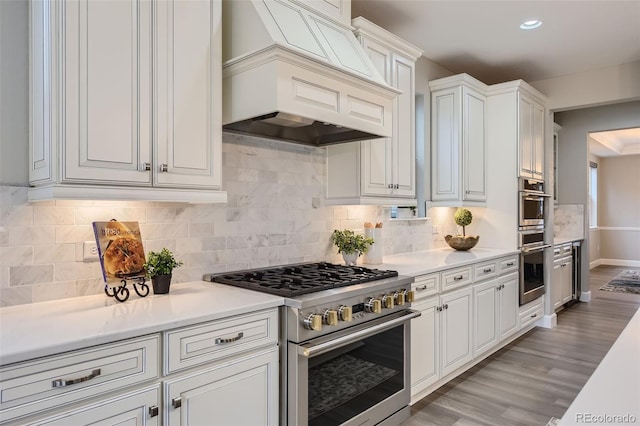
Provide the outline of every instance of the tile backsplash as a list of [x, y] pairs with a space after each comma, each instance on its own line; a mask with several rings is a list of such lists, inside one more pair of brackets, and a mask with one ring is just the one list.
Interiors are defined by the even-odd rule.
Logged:
[[203, 273], [218, 272], [318, 260], [341, 261], [330, 241], [331, 231], [345, 228], [361, 230], [364, 222], [383, 222], [383, 254], [392, 254], [408, 252], [443, 246], [442, 234], [432, 235], [430, 221], [389, 221], [389, 208], [373, 206], [330, 206], [325, 204], [325, 150], [263, 139], [223, 134], [223, 187], [228, 193], [228, 204], [201, 204], [95, 201], [53, 201], [28, 203], [26, 187], [0, 186], [0, 306], [5, 306], [103, 293], [104, 286], [98, 261], [82, 261], [83, 242], [94, 240], [91, 222], [115, 219], [139, 222], [146, 252], [168, 247], [184, 265], [174, 271], [174, 282], [201, 280]]
[[580, 204], [561, 204], [555, 206], [554, 213], [554, 233], [555, 237], [564, 238], [584, 238], [584, 230], [585, 216], [584, 205]]

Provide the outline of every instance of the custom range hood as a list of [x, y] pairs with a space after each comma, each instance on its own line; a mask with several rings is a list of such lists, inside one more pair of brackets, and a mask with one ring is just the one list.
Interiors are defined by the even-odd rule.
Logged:
[[393, 106], [399, 91], [389, 86], [378, 72], [353, 33], [350, 24], [315, 12], [300, 0], [225, 0], [223, 4], [223, 131], [271, 138], [309, 145], [318, 146], [392, 136]]

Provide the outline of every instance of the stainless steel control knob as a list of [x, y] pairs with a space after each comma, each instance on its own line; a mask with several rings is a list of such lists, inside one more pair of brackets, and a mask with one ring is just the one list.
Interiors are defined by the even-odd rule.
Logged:
[[303, 324], [306, 329], [311, 330], [320, 331], [322, 328], [322, 318], [319, 314], [311, 314], [307, 315], [303, 320]]
[[324, 311], [323, 316], [322, 315], [324, 324], [332, 326], [337, 325], [338, 321], [338, 312], [335, 310], [332, 310], [328, 309]]
[[387, 309], [391, 309], [393, 308], [395, 304], [395, 300], [394, 296], [390, 295], [384, 295], [382, 298], [382, 306]]
[[380, 313], [381, 311], [382, 305], [380, 300], [379, 299], [371, 298], [367, 298], [364, 304], [364, 307], [366, 312], [375, 313]]
[[338, 315], [340, 320], [348, 322], [352, 321], [352, 307], [343, 305], [341, 305], [338, 310]]

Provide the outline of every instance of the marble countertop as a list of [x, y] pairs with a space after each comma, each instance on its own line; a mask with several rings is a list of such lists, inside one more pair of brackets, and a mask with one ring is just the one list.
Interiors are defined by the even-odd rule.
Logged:
[[201, 281], [195, 282], [172, 284], [170, 293], [165, 295], [150, 295], [142, 299], [133, 292], [127, 302], [119, 303], [105, 294], [0, 308], [0, 366], [25, 360], [162, 331], [175, 328], [279, 306], [285, 302], [283, 298], [220, 284]]
[[459, 267], [478, 262], [491, 260], [497, 258], [509, 255], [518, 254], [520, 250], [515, 250], [478, 248], [474, 248], [468, 251], [459, 251], [449, 248], [441, 248], [410, 253], [384, 256], [382, 264], [372, 265], [365, 264], [362, 266], [383, 269], [397, 270], [400, 275], [417, 276], [431, 273], [451, 268]]
[[636, 424], [640, 417], [640, 308], [635, 314], [596, 369], [560, 421], [559, 425], [598, 424]]
[[582, 241], [585, 239], [582, 237], [555, 237], [553, 241], [554, 246], [555, 245], [560, 245], [568, 243], [570, 243], [578, 241]]

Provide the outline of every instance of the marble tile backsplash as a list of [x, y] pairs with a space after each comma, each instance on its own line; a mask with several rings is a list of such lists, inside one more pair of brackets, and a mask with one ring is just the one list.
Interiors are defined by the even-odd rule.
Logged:
[[562, 204], [556, 206], [554, 210], [554, 236], [562, 238], [584, 238], [584, 224], [585, 218], [584, 205], [580, 204]]
[[102, 293], [104, 286], [98, 261], [83, 261], [83, 242], [94, 240], [91, 222], [115, 219], [139, 222], [146, 251], [169, 247], [185, 265], [174, 271], [174, 282], [200, 280], [203, 274], [300, 262], [325, 260], [339, 263], [341, 259], [329, 240], [333, 229], [348, 229], [362, 230], [364, 221], [383, 222], [383, 254], [392, 254], [423, 250], [443, 245], [442, 235], [432, 235], [430, 221], [389, 221], [389, 208], [374, 206], [330, 206], [325, 203], [325, 150], [256, 138], [223, 134], [223, 185], [228, 194], [228, 204], [200, 204], [100, 201], [54, 201], [27, 203], [27, 187], [0, 186], [0, 307]]

